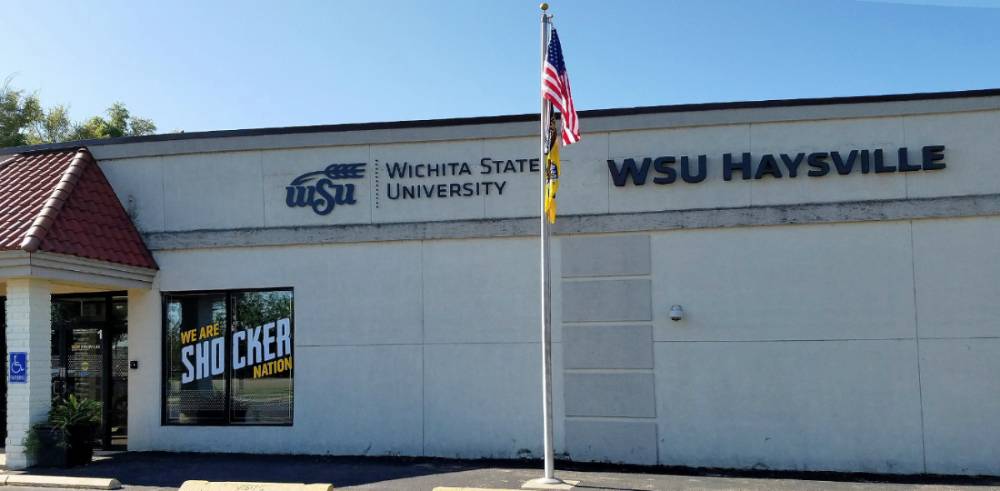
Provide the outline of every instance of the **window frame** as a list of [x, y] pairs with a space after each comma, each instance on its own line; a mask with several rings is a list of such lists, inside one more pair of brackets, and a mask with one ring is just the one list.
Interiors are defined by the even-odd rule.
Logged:
[[[289, 319], [292, 336], [292, 354], [297, 352], [295, 336], [295, 293], [293, 287], [264, 287], [256, 288], [186, 290], [161, 292], [161, 359], [160, 392], [161, 426], [194, 427], [294, 427], [295, 387], [295, 371], [294, 366], [289, 370], [292, 387], [291, 414], [288, 422], [233, 422], [231, 418], [233, 370], [230, 358], [232, 351], [232, 334], [231, 329], [233, 318], [232, 300], [235, 294], [269, 292], [290, 292], [292, 305]], [[168, 325], [167, 314], [167, 298], [171, 296], [190, 295], [213, 295], [225, 294], [226, 317], [224, 350], [226, 354], [226, 360], [224, 374], [224, 408], [225, 420], [219, 422], [189, 423], [171, 422], [168, 418], [169, 360], [167, 351], [169, 347], [167, 336]]]

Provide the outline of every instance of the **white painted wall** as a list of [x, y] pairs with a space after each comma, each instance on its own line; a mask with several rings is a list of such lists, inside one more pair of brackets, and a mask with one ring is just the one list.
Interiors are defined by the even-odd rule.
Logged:
[[[52, 284], [46, 280], [34, 278], [7, 279], [5, 290], [6, 341], [7, 351], [3, 365], [7, 372], [8, 382], [5, 396], [7, 407], [6, 419], [5, 466], [11, 470], [24, 469], [36, 462], [28, 455], [25, 440], [32, 426], [46, 421], [51, 405], [51, 372], [50, 368], [51, 338], [51, 300]], [[10, 353], [27, 352], [27, 383], [9, 383]]]
[[[245, 248], [156, 253], [161, 269], [156, 291], [130, 291], [130, 357], [140, 360], [140, 369], [130, 372], [130, 449], [297, 453], [312, 453], [514, 458], [523, 455], [540, 456], [540, 340], [537, 327], [535, 241], [525, 239], [382, 243], [325, 247]], [[221, 428], [160, 426], [161, 309], [159, 291], [293, 286], [295, 297], [295, 396], [294, 425], [289, 428], [239, 427]]]
[[[564, 330], [590, 326], [571, 333], [574, 344], [615, 338], [614, 326], [629, 327], [628, 344], [606, 349], [639, 350], [647, 335], [653, 363], [634, 367], [611, 355], [603, 368], [580, 368], [576, 350], [566, 370], [556, 368], [556, 449], [572, 458], [672, 465], [910, 473], [1000, 474], [1000, 394], [995, 375], [1000, 369], [1000, 266], [993, 251], [1000, 238], [1000, 217], [649, 232], [644, 250], [649, 260], [633, 271], [561, 272], [561, 238], [553, 249], [555, 367], [563, 367]], [[516, 458], [541, 455], [537, 242], [530, 239], [467, 239], [303, 246], [156, 251], [161, 271], [154, 291], [129, 291], [130, 352], [141, 368], [130, 372], [129, 446], [133, 449]], [[582, 143], [565, 149], [560, 211], [565, 214], [592, 214], [1000, 193], [998, 169], [1000, 110], [930, 115], [887, 115], [846, 120], [779, 121], [587, 133]], [[138, 225], [147, 232], [516, 217], [535, 213], [537, 174], [511, 175], [505, 196], [374, 204], [375, 161], [443, 162], [532, 156], [536, 145], [532, 138], [463, 139], [457, 132], [455, 141], [369, 144], [103, 160], [102, 166], [123, 202], [134, 202]], [[295, 288], [295, 423], [291, 428], [160, 426], [161, 291], [272, 287]], [[844, 150], [883, 147], [910, 146], [911, 153], [931, 144], [945, 144], [948, 169], [932, 172], [722, 182], [721, 154]], [[355, 204], [324, 217], [284, 206], [284, 186], [293, 178], [332, 162], [370, 162]], [[607, 158], [708, 153], [711, 173], [704, 183], [616, 187], [608, 179]], [[592, 262], [612, 261], [618, 249], [595, 247]], [[671, 304], [682, 304], [688, 316], [679, 323], [667, 319]], [[576, 386], [600, 392], [582, 399]]]
[[[906, 221], [881, 223], [770, 227], [653, 234], [652, 241], [655, 311], [654, 316], [660, 462], [694, 466], [914, 473], [923, 472], [920, 387], [918, 375], [910, 226]], [[667, 310], [672, 303], [684, 305], [687, 316], [682, 322], [670, 321]]]
[[[595, 214], [764, 205], [932, 197], [1000, 193], [1000, 171], [994, 163], [1000, 145], [994, 131], [1000, 123], [1000, 110], [955, 113], [666, 128], [586, 134], [582, 143], [565, 148], [559, 210], [564, 214]], [[139, 227], [146, 232], [369, 223], [387, 223], [534, 216], [537, 206], [538, 173], [479, 175], [481, 158], [513, 159], [537, 156], [537, 141], [532, 138], [467, 139], [456, 130], [453, 141], [333, 146], [279, 150], [255, 150], [102, 160], [101, 166], [124, 203], [132, 202]], [[807, 177], [804, 162], [799, 177], [722, 181], [722, 154], [749, 152], [753, 155], [876, 148], [886, 148], [886, 164], [896, 165], [895, 149], [904, 145], [910, 148], [911, 163], [918, 162], [921, 146], [945, 144], [946, 170], [840, 176], [833, 171], [825, 177]], [[468, 162], [474, 175], [403, 179], [406, 184], [462, 183], [498, 179], [507, 182], [503, 195], [393, 201], [386, 198], [386, 161], [418, 163]], [[338, 207], [326, 217], [304, 209], [285, 206], [285, 186], [300, 174], [323, 169], [328, 163], [368, 162], [364, 179], [350, 180], [357, 185], [357, 204]], [[701, 183], [615, 187], [609, 178], [607, 159], [696, 155], [709, 156], [709, 177]]]
[[[991, 422], [1000, 417], [994, 373], [1000, 369], [1000, 338], [989, 313], [999, 294], [993, 286], [992, 238], [1000, 237], [1000, 218], [665, 232], [650, 235], [655, 386], [656, 462], [669, 465], [907, 473], [997, 473], [998, 434]], [[489, 239], [301, 247], [243, 248], [156, 253], [162, 269], [156, 291], [130, 291], [130, 351], [141, 367], [130, 373], [130, 448], [135, 449], [481, 457], [539, 456], [540, 400], [534, 241], [527, 239]], [[260, 287], [294, 286], [296, 299], [295, 425], [290, 428], [160, 427], [160, 291]], [[557, 369], [558, 451], [565, 453], [563, 379]], [[675, 302], [685, 306], [686, 319], [670, 322], [666, 310]], [[561, 341], [557, 346], [556, 368], [561, 367]], [[557, 304], [564, 293], [555, 281]]]

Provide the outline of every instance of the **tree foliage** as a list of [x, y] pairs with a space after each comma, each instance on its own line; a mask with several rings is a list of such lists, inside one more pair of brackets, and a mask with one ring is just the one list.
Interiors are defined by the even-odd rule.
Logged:
[[25, 95], [23, 91], [14, 90], [9, 87], [9, 78], [0, 89], [0, 146], [15, 146], [29, 144], [29, 132], [36, 123], [44, 118], [45, 112], [41, 106], [39, 99], [34, 95]]
[[133, 116], [123, 103], [117, 101], [107, 109], [105, 116], [95, 116], [81, 122], [74, 123], [70, 121], [67, 106], [58, 104], [44, 109], [36, 94], [28, 94], [24, 91], [12, 88], [8, 77], [0, 88], [0, 147], [28, 145], [68, 141], [148, 135], [156, 132], [156, 126], [151, 120]]
[[156, 126], [151, 120], [132, 116], [127, 108], [120, 102], [116, 102], [106, 110], [107, 118], [95, 116], [80, 124], [74, 125], [68, 136], [68, 140], [78, 140], [147, 135], [155, 132]]

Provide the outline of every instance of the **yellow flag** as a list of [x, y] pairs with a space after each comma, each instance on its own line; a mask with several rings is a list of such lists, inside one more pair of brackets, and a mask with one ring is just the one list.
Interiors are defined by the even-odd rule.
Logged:
[[559, 186], [560, 164], [558, 139], [556, 139], [546, 157], [546, 181], [544, 199], [544, 209], [549, 223], [555, 223], [556, 219], [556, 211], [557, 207], [556, 196]]

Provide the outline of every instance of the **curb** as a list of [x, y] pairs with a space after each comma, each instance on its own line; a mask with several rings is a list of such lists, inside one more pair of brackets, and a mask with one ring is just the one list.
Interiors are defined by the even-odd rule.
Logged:
[[5, 474], [0, 477], [0, 484], [8, 486], [51, 487], [55, 488], [116, 490], [122, 487], [118, 480], [111, 478], [92, 478], [38, 475], [24, 474]]
[[432, 491], [521, 491], [516, 489], [504, 488], [484, 488], [462, 487], [435, 487]]
[[212, 482], [200, 480], [189, 480], [182, 483], [179, 491], [331, 491], [335, 488], [331, 484], [276, 483], [260, 482]]
[[562, 484], [546, 485], [535, 485], [530, 482], [523, 484], [521, 489], [497, 488], [456, 487], [440, 486], [433, 488], [433, 491], [511, 491], [536, 490], [544, 490], [548, 489], [555, 490], [571, 490], [581, 481], [566, 481]]

